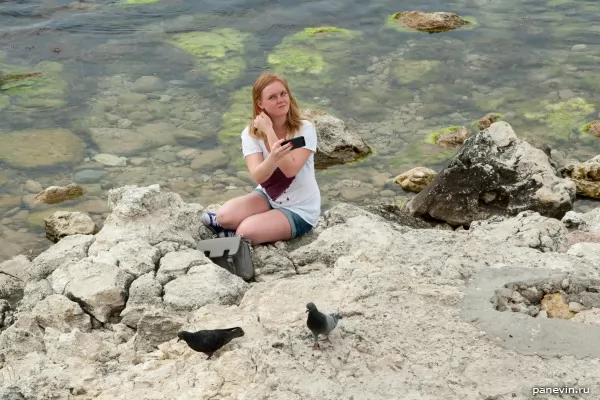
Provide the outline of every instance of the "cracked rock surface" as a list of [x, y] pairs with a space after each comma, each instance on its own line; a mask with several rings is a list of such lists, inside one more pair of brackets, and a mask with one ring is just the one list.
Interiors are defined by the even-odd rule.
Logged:
[[[492, 299], [495, 291], [514, 282], [533, 281], [559, 276], [570, 277], [570, 285], [600, 280], [600, 263], [596, 248], [581, 235], [576, 243], [570, 235], [574, 230], [588, 234], [600, 231], [597, 211], [586, 214], [570, 213], [562, 222], [531, 211], [475, 222], [469, 230], [456, 231], [407, 226], [344, 203], [326, 211], [314, 231], [298, 240], [253, 248], [258, 282], [248, 283], [220, 268], [195, 249], [196, 240], [212, 238], [199, 221], [202, 205], [184, 203], [177, 195], [152, 187], [128, 186], [110, 192], [111, 215], [99, 234], [67, 236], [31, 262], [21, 256], [0, 265], [0, 270], [18, 278], [10, 302], [0, 303], [0, 398], [41, 399], [357, 399], [530, 399], [533, 386], [581, 386], [600, 392], [600, 353], [588, 342], [567, 337], [551, 337], [552, 330], [594, 337], [600, 328], [593, 303], [580, 290], [571, 300], [584, 306], [586, 315], [565, 320], [537, 318], [522, 312], [498, 311]], [[210, 361], [176, 340], [176, 332], [240, 326], [246, 333], [217, 352]], [[344, 317], [321, 351], [312, 351], [304, 306], [312, 301], [324, 312], [338, 312]], [[511, 300], [536, 299], [539, 293], [518, 288], [520, 298], [511, 292]]]

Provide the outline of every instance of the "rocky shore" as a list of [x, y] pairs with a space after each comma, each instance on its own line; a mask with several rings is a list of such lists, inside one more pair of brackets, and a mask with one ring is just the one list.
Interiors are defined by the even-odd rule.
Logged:
[[[517, 138], [509, 124], [500, 121], [467, 139], [451, 162], [403, 208], [389, 203], [363, 207], [342, 203], [324, 212], [317, 227], [304, 238], [252, 248], [257, 279], [248, 283], [214, 264], [195, 248], [197, 241], [214, 237], [200, 221], [201, 213], [218, 205], [187, 203], [177, 194], [156, 186], [125, 185], [108, 191], [109, 214], [99, 232], [62, 234], [55, 228], [57, 243], [32, 260], [22, 254], [0, 265], [0, 399], [393, 399], [531, 399], [534, 387], [574, 387], [590, 391], [591, 395], [570, 395], [559, 398], [593, 398], [600, 388], [600, 207], [584, 214], [570, 211], [577, 192], [576, 183], [561, 175], [555, 162], [542, 151]], [[246, 335], [231, 342], [208, 360], [177, 340], [177, 331], [242, 326]], [[339, 312], [343, 319], [321, 351], [314, 351], [306, 322], [305, 304], [312, 301], [323, 311]], [[466, 178], [461, 191], [454, 183], [456, 171]]]

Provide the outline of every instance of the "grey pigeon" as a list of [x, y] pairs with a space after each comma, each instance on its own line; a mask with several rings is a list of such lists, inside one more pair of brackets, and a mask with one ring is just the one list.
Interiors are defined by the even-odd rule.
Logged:
[[211, 358], [214, 352], [215, 352], [235, 338], [241, 337], [245, 335], [245, 333], [242, 328], [238, 327], [232, 328], [208, 330], [202, 330], [195, 332], [180, 331], [178, 334], [178, 341], [183, 339], [191, 349], [208, 355], [207, 360]]
[[343, 318], [338, 314], [326, 314], [319, 311], [314, 303], [311, 302], [306, 305], [308, 315], [307, 322], [307, 326], [311, 331], [314, 338], [313, 349], [320, 348], [318, 341], [318, 336], [321, 334], [325, 335], [324, 341], [330, 342], [328, 336], [336, 328], [338, 321]]

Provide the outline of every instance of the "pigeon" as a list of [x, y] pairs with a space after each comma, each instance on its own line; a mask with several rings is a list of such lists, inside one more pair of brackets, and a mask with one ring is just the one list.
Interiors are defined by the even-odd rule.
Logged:
[[325, 335], [324, 343], [326, 341], [330, 343], [328, 336], [335, 328], [338, 322], [342, 317], [338, 314], [326, 314], [319, 312], [314, 303], [311, 302], [306, 305], [308, 315], [307, 322], [307, 326], [311, 331], [314, 337], [313, 349], [320, 348], [318, 341], [319, 334]]
[[178, 342], [183, 339], [188, 345], [192, 349], [198, 352], [202, 352], [208, 356], [207, 360], [211, 358], [214, 352], [215, 352], [235, 338], [241, 337], [245, 335], [245, 333], [241, 327], [234, 327], [234, 328], [207, 330], [202, 330], [195, 332], [179, 331], [177, 343]]

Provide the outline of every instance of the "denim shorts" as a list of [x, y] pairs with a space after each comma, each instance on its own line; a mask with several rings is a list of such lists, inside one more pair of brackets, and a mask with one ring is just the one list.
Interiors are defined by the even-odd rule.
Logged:
[[[291, 228], [291, 239], [302, 236], [310, 231], [313, 227], [309, 224], [301, 217], [297, 214], [287, 209], [283, 208], [277, 208], [277, 210], [283, 213], [287, 218], [290, 224]], [[263, 190], [257, 188], [253, 190], [263, 196], [263, 197], [267, 202], [270, 206], [269, 198]], [[274, 208], [270, 205], [271, 209]]]

